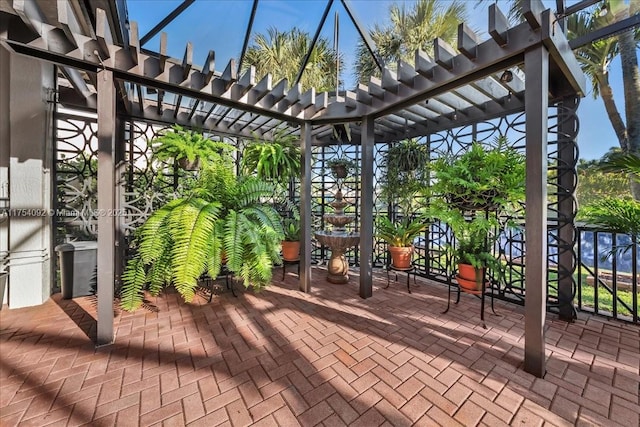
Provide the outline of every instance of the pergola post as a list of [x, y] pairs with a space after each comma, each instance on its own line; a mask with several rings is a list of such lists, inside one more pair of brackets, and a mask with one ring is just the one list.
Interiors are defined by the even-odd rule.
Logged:
[[304, 122], [301, 126], [301, 142], [302, 160], [301, 164], [302, 168], [301, 180], [300, 199], [301, 240], [300, 261], [300, 281], [299, 290], [308, 293], [311, 289], [311, 258], [312, 248], [311, 244], [312, 234], [311, 199], [311, 184], [312, 180], [311, 173], [312, 147], [312, 127], [310, 122]]
[[360, 224], [360, 279], [359, 294], [361, 298], [368, 298], [372, 296], [372, 281], [373, 231], [373, 197], [374, 189], [373, 185], [374, 167], [374, 118], [370, 116], [365, 116], [362, 121], [361, 148], [362, 155], [361, 176], [361, 211]]
[[115, 228], [114, 213], [116, 205], [115, 200], [115, 168], [114, 157], [116, 122], [116, 96], [113, 74], [111, 70], [102, 70], [97, 72], [97, 100], [98, 172], [97, 177], [98, 199], [97, 203], [98, 213], [97, 283], [98, 306], [97, 311], [97, 345], [106, 345], [112, 343], [114, 338], [113, 316], [113, 307], [115, 272], [114, 254], [115, 250]]
[[549, 59], [549, 53], [543, 45], [525, 52], [524, 68], [527, 81], [525, 92], [526, 138], [526, 206], [525, 237], [526, 260], [525, 283], [525, 349], [524, 370], [538, 377], [543, 377], [545, 373], [545, 334], [544, 329], [546, 316], [547, 262], [547, 150]]
[[574, 248], [576, 241], [577, 233], [575, 222], [577, 207], [575, 196], [577, 181], [576, 165], [577, 149], [576, 141], [578, 132], [577, 108], [580, 100], [577, 96], [570, 96], [563, 99], [558, 108], [558, 174], [557, 178], [558, 194], [558, 232], [558, 274], [559, 278], [558, 289], [558, 295], [559, 315], [560, 319], [570, 322], [574, 321], [575, 313], [573, 302], [575, 282], [573, 276], [576, 267], [576, 256]]

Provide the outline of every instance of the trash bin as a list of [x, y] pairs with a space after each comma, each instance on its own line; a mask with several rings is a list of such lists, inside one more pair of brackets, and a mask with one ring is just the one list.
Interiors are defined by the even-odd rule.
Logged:
[[61, 244], [55, 247], [55, 250], [59, 256], [62, 299], [68, 299], [83, 296], [92, 295], [96, 293], [97, 276], [97, 242], [93, 241], [80, 241]]

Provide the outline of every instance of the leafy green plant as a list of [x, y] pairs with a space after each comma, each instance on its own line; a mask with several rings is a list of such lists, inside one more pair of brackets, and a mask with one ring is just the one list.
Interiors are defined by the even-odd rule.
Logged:
[[456, 245], [448, 248], [457, 263], [469, 264], [477, 268], [491, 267], [492, 268], [498, 268], [499, 264], [491, 250], [496, 241], [498, 236], [497, 231], [501, 229], [501, 225], [495, 215], [490, 215], [486, 216], [480, 213], [469, 218], [464, 216], [463, 212], [457, 209], [450, 209], [440, 206], [431, 209], [433, 216], [439, 219], [450, 227], [456, 240]]
[[518, 203], [524, 199], [525, 189], [525, 164], [524, 155], [509, 147], [505, 136], [495, 138], [493, 146], [487, 146], [475, 141], [466, 152], [459, 156], [444, 157], [433, 163], [436, 181], [432, 189], [434, 193], [446, 198], [449, 203], [462, 210], [498, 210], [515, 209]]
[[516, 226], [513, 221], [504, 220], [506, 214], [518, 208], [520, 203], [524, 198], [525, 172], [525, 161], [524, 156], [508, 146], [506, 138], [499, 137], [494, 140], [493, 146], [485, 146], [477, 142], [473, 143], [468, 151], [459, 156], [440, 159], [433, 165], [436, 181], [433, 186], [434, 197], [428, 209], [428, 216], [439, 219], [450, 227], [456, 239], [456, 247], [452, 248], [454, 257], [459, 263], [470, 264], [477, 268], [488, 267], [499, 269], [500, 265], [491, 252], [500, 231], [507, 227]]
[[287, 218], [284, 222], [284, 241], [299, 241], [301, 234], [300, 223], [298, 219], [294, 218]]
[[389, 246], [398, 247], [407, 247], [411, 246], [416, 238], [426, 229], [426, 225], [421, 218], [412, 219], [408, 218], [398, 222], [392, 222], [387, 216], [380, 216], [377, 222], [377, 236], [386, 242]]
[[134, 310], [142, 304], [145, 287], [155, 296], [166, 286], [172, 284], [186, 301], [191, 301], [195, 295], [198, 279], [204, 272], [215, 278], [220, 271], [223, 251], [227, 260], [226, 267], [247, 286], [253, 285], [257, 290], [270, 283], [272, 266], [280, 262], [280, 244], [284, 237], [284, 232], [279, 214], [268, 204], [262, 202], [273, 194], [274, 185], [253, 177], [234, 177], [234, 162], [228, 156], [202, 170], [196, 186], [184, 197], [170, 201], [152, 214], [136, 233], [137, 255], [128, 262], [122, 278], [121, 305], [124, 310]]
[[242, 162], [242, 169], [246, 175], [255, 173], [260, 179], [271, 180], [275, 180], [281, 182], [287, 182], [292, 177], [299, 177], [301, 172], [301, 150], [297, 141], [297, 137], [293, 135], [287, 135], [285, 129], [281, 129], [276, 132], [272, 141], [267, 141], [260, 138], [256, 137], [249, 143], [243, 151]]
[[213, 141], [205, 137], [201, 133], [185, 129], [178, 125], [174, 125], [171, 129], [164, 132], [158, 137], [151, 141], [154, 158], [163, 161], [172, 160], [185, 169], [196, 169], [200, 167], [205, 167], [209, 164], [219, 159], [228, 152], [232, 152], [236, 149], [229, 145], [219, 141]]

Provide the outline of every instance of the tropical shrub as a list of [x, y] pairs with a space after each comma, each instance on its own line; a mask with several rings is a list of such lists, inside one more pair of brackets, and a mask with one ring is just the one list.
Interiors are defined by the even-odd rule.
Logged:
[[[636, 238], [636, 242], [640, 240], [640, 202], [630, 198], [619, 198], [607, 197], [581, 209], [577, 218], [606, 231], [624, 233]], [[615, 246], [612, 250], [624, 252], [630, 250], [634, 244], [632, 241], [629, 245], [619, 246]]]

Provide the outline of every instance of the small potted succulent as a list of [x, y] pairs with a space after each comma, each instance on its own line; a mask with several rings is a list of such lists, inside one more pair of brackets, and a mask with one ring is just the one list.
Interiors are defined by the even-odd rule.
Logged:
[[286, 261], [295, 261], [299, 260], [300, 255], [300, 233], [301, 233], [299, 220], [295, 218], [287, 218], [284, 222], [284, 239], [282, 242], [282, 258]]
[[388, 248], [392, 259], [392, 267], [400, 269], [406, 269], [411, 268], [412, 256], [414, 250], [413, 241], [426, 229], [426, 225], [420, 217], [413, 219], [408, 217], [398, 222], [392, 222], [387, 216], [381, 216], [377, 222], [377, 237], [383, 240], [388, 244]]

